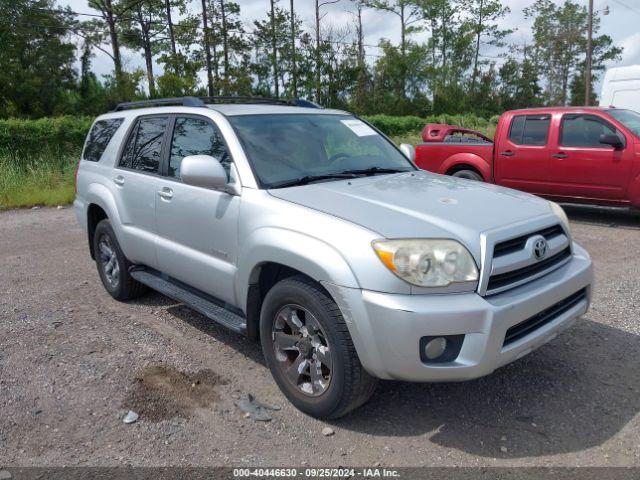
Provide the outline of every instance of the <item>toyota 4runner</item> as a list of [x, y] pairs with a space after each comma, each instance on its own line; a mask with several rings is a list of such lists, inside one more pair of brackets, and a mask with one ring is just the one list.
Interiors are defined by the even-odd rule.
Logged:
[[87, 138], [77, 172], [75, 213], [88, 234], [89, 249], [105, 288], [117, 300], [130, 300], [151, 288], [185, 304], [222, 325], [261, 342], [265, 360], [282, 392], [299, 409], [316, 417], [337, 418], [365, 403], [374, 390], [377, 378], [422, 382], [459, 381], [486, 375], [548, 342], [587, 310], [591, 295], [592, 267], [588, 253], [572, 240], [567, 218], [558, 205], [515, 190], [419, 171], [413, 163], [413, 149], [406, 144], [399, 148], [369, 124], [345, 112], [318, 108], [308, 102], [202, 99], [187, 97], [125, 104], [96, 119]]

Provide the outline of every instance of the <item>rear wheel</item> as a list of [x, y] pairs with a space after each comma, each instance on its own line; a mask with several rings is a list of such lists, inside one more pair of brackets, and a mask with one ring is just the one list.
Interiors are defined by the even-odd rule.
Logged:
[[98, 271], [103, 284], [108, 293], [115, 299], [123, 301], [139, 297], [147, 291], [147, 287], [133, 279], [129, 273], [129, 269], [132, 264], [125, 257], [118, 243], [114, 232], [108, 219], [104, 219], [97, 224], [93, 237], [95, 258]]
[[342, 315], [337, 305], [319, 285], [303, 276], [294, 276], [281, 281], [271, 289], [264, 300], [260, 322], [260, 333], [263, 352], [267, 363], [277, 384], [288, 399], [300, 410], [312, 416], [322, 418], [338, 418], [365, 403], [373, 393], [377, 380], [368, 374], [361, 365]]
[[462, 169], [464, 170], [459, 170], [451, 174], [452, 176], [476, 181], [483, 181], [483, 179], [481, 175], [475, 171], [474, 170], [466, 169]]

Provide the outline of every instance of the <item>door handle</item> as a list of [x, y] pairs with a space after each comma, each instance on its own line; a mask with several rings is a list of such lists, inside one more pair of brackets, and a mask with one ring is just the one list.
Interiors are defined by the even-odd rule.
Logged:
[[125, 180], [123, 176], [119, 175], [113, 179], [113, 181], [116, 185], [121, 186], [123, 186], [125, 182]]
[[166, 200], [168, 200], [172, 199], [173, 195], [173, 191], [171, 188], [165, 187], [158, 191], [158, 195], [162, 198]]
[[556, 158], [561, 159], [567, 158], [569, 156], [565, 153], [561, 152], [554, 154], [552, 154], [552, 157]]
[[515, 156], [515, 153], [511, 151], [507, 150], [507, 151], [500, 152], [500, 155], [503, 156], [510, 157]]

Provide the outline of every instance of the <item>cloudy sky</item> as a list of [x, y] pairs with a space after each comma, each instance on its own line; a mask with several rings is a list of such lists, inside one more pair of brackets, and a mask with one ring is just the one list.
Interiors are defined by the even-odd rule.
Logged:
[[[623, 58], [618, 66], [640, 64], [640, 0], [594, 0], [595, 10], [600, 11], [608, 7], [610, 14], [602, 17], [601, 32], [610, 35], [616, 44], [624, 48]], [[386, 38], [396, 43], [399, 39], [399, 21], [395, 15], [367, 9], [363, 16], [366, 42], [375, 46], [380, 38]], [[505, 18], [503, 27], [516, 30], [509, 40], [513, 43], [524, 44], [530, 42], [530, 26], [525, 20], [522, 11], [526, 6], [532, 4], [534, 0], [504, 0], [512, 12]], [[350, 0], [341, 0], [336, 4], [327, 6], [322, 10], [326, 12], [324, 20], [338, 27], [352, 23], [354, 19]], [[264, 18], [269, 7], [269, 0], [235, 0], [241, 5], [242, 17], [249, 29], [254, 20]], [[297, 11], [307, 27], [311, 28], [313, 21], [313, 0], [295, 0]], [[95, 52], [94, 69], [98, 75], [108, 73], [112, 70], [111, 59], [100, 52]], [[91, 12], [85, 0], [57, 0], [61, 6], [70, 6], [75, 12]], [[126, 51], [124, 57], [127, 68], [144, 67], [141, 55]], [[415, 36], [416, 41], [428, 38], [428, 31]], [[195, 0], [192, 6], [194, 11], [200, 11], [200, 0]], [[370, 47], [367, 53], [372, 56], [379, 52], [376, 48]], [[289, 0], [280, 0], [281, 7], [288, 8]], [[492, 57], [496, 53], [485, 49], [484, 56]], [[588, 0], [577, 0], [586, 5]], [[554, 0], [560, 4], [561, 0]]]

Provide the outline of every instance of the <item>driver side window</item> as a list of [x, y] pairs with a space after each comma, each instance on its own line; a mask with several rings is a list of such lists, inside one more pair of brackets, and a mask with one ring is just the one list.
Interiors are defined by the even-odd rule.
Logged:
[[191, 117], [177, 117], [175, 123], [171, 144], [169, 163], [168, 176], [173, 178], [180, 179], [180, 165], [183, 158], [190, 155], [209, 155], [220, 161], [229, 176], [231, 158], [226, 145], [220, 132], [208, 119]]
[[606, 148], [611, 148], [610, 146], [600, 143], [600, 139], [601, 135], [617, 135], [624, 144], [624, 138], [615, 128], [599, 118], [593, 115], [575, 114], [565, 114], [562, 119], [560, 145], [567, 147]]

